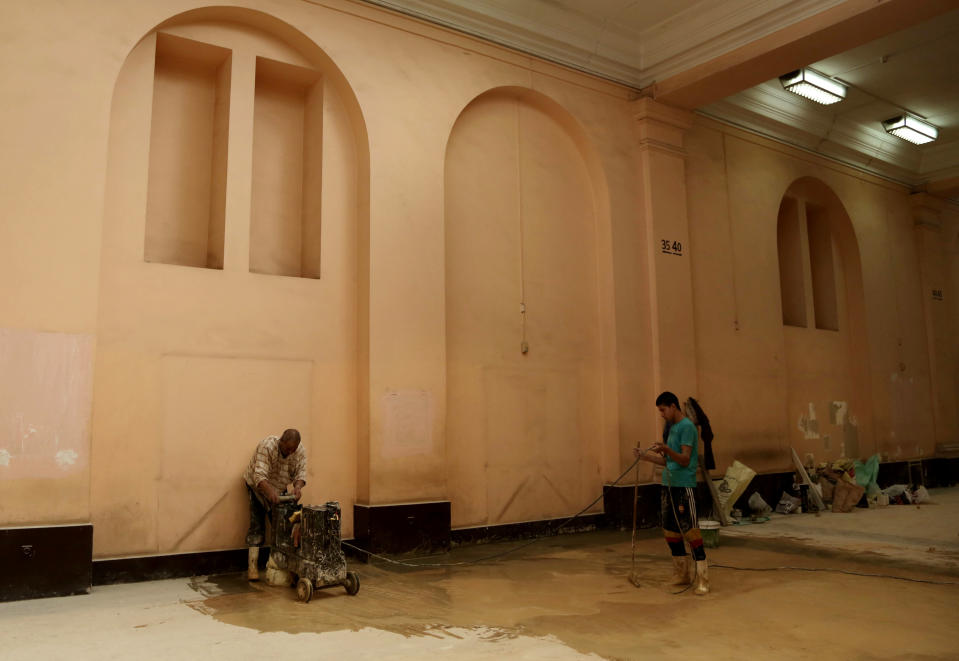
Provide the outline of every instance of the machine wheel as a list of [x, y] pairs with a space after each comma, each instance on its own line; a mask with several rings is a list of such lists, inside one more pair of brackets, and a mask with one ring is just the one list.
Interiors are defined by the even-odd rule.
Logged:
[[348, 571], [347, 576], [343, 583], [348, 595], [355, 595], [359, 591], [360, 585], [360, 580], [358, 575], [356, 572]]
[[313, 592], [313, 587], [312, 582], [304, 578], [300, 578], [296, 587], [298, 601], [299, 600], [307, 604], [311, 600]]

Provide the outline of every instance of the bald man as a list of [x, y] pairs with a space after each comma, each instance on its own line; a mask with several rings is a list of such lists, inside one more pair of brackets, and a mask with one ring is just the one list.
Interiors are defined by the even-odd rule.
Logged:
[[265, 520], [273, 505], [279, 502], [279, 495], [286, 491], [289, 484], [293, 484], [293, 496], [297, 502], [302, 498], [301, 490], [306, 483], [307, 459], [298, 429], [286, 429], [280, 437], [270, 436], [260, 441], [243, 476], [248, 492], [250, 508], [250, 523], [246, 539], [248, 549], [248, 580], [255, 581], [259, 579], [257, 564], [259, 548], [264, 542]]

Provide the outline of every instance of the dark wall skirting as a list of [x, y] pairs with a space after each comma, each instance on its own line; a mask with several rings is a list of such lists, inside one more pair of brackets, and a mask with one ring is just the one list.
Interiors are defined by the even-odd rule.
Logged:
[[38, 526], [14, 528], [0, 528], [0, 601], [5, 601], [84, 594], [91, 590], [91, 569], [93, 524]]
[[[99, 559], [93, 561], [93, 585], [103, 585], [175, 578], [204, 575], [240, 572], [247, 570], [248, 550], [244, 548], [226, 550], [130, 557], [111, 559]], [[269, 547], [261, 547], [259, 554], [259, 567], [265, 567], [270, 551]]]
[[354, 505], [354, 544], [367, 551], [378, 554], [427, 553], [444, 552], [450, 549], [451, 505], [449, 500], [392, 505]]
[[[940, 458], [924, 459], [921, 463], [904, 461], [881, 463], [877, 480], [878, 485], [882, 488], [895, 484], [917, 484], [923, 481], [928, 488], [948, 487], [959, 483], [959, 458]], [[788, 471], [759, 474], [755, 476], [734, 506], [745, 513], [749, 513], [748, 498], [757, 491], [770, 507], [775, 508], [784, 491], [792, 492], [795, 473]], [[632, 523], [634, 486], [608, 486], [604, 486], [604, 506], [607, 526], [620, 529], [631, 529]], [[651, 528], [660, 526], [660, 484], [642, 484], [638, 488], [637, 528]], [[695, 491], [699, 518], [718, 518], [712, 511], [712, 499], [706, 483], [699, 482]], [[719, 479], [720, 475], [716, 473], [712, 478]], [[910, 478], [910, 462], [912, 474]]]
[[585, 514], [568, 523], [569, 517], [527, 522], [460, 528], [451, 531], [451, 541], [454, 546], [526, 539], [578, 532], [592, 531], [606, 526], [606, 516], [600, 512], [593, 514]]
[[[0, 528], [0, 601], [89, 593], [91, 585], [99, 585], [245, 571], [247, 563], [247, 549], [241, 549], [92, 560], [92, 524]], [[607, 528], [627, 530], [632, 526], [634, 486], [606, 486], [603, 490], [604, 513], [584, 515], [568, 523], [566, 518], [451, 530], [451, 502], [445, 501], [380, 506], [354, 505], [354, 540], [344, 540], [362, 549], [380, 554], [424, 554], [448, 551], [452, 546], [514, 540]], [[774, 508], [784, 491], [792, 489], [792, 471], [756, 475], [734, 507], [748, 511], [747, 500], [756, 491]], [[921, 461], [922, 480], [928, 488], [945, 487], [959, 483], [959, 458], [938, 457]], [[643, 483], [638, 489], [637, 528], [660, 527], [660, 485]], [[912, 484], [920, 481], [919, 463], [902, 461], [881, 463], [877, 482], [881, 488], [894, 484]], [[704, 482], [695, 491], [700, 519], [713, 517], [710, 493]], [[367, 560], [366, 554], [343, 547], [351, 561]], [[265, 566], [270, 548], [260, 548], [260, 567]]]

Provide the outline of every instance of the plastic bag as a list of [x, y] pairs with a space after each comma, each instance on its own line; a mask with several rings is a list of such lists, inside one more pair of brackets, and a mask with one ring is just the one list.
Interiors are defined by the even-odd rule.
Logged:
[[856, 484], [865, 488], [867, 496], [872, 497], [878, 494], [880, 490], [876, 481], [879, 469], [879, 454], [874, 454], [864, 463], [857, 460], [853, 463], [855, 480]]
[[772, 511], [772, 509], [768, 504], [761, 496], [758, 492], [754, 492], [749, 498], [748, 505], [752, 513], [758, 515], [765, 515]]
[[800, 511], [801, 499], [790, 495], [786, 492], [783, 492], [782, 496], [776, 507], [776, 512], [783, 514], [788, 514], [795, 513]]
[[918, 504], [928, 502], [931, 500], [930, 496], [927, 490], [924, 486], [920, 486], [915, 489], [912, 495], [912, 503]]

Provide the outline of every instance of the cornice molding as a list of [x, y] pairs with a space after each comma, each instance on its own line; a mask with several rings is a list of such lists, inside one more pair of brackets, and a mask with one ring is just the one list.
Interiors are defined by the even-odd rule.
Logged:
[[846, 0], [725, 0], [721, 2], [705, 1], [641, 33], [641, 88], [705, 62], [840, 4]]
[[596, 33], [565, 29], [560, 25], [542, 25], [517, 12], [505, 11], [502, 5], [486, 0], [362, 0], [368, 3], [449, 28], [525, 53], [638, 89], [694, 66], [705, 63], [727, 52], [840, 4], [845, 0], [703, 0], [693, 7], [641, 32], [603, 20], [593, 19], [585, 12], [575, 12], [575, 21], [590, 24]]

